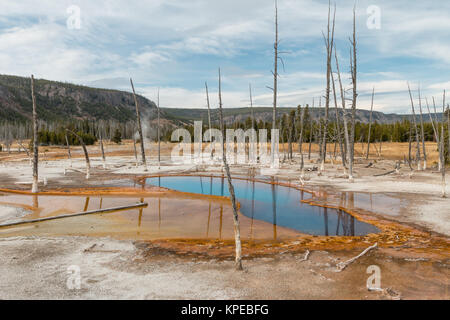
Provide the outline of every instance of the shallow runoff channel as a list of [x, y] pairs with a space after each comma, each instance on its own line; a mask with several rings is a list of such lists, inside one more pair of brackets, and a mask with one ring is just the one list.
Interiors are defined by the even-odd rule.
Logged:
[[[309, 194], [294, 188], [268, 183], [239, 179], [233, 179], [233, 184], [235, 191], [236, 197], [240, 204], [240, 211], [243, 215], [252, 220], [258, 220], [270, 223], [274, 226], [278, 226], [295, 230], [302, 233], [320, 236], [362, 236], [373, 233], [378, 233], [379, 229], [372, 225], [360, 221], [351, 215], [342, 210], [310, 205], [302, 201], [311, 198]], [[229, 197], [229, 192], [226, 178], [222, 177], [176, 176], [146, 178], [146, 184], [165, 188], [186, 193]]]

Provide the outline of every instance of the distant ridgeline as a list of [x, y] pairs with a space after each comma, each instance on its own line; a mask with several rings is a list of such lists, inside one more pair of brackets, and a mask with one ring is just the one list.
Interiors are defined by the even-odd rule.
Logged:
[[[134, 120], [136, 115], [133, 97], [131, 93], [122, 91], [93, 88], [66, 83], [37, 79], [35, 83], [35, 87], [37, 110], [40, 119], [47, 121], [74, 119], [82, 120], [86, 119], [93, 120], [113, 120], [124, 122]], [[0, 75], [0, 120], [19, 121], [26, 121], [32, 118], [31, 84], [29, 78]], [[156, 105], [148, 99], [138, 95], [138, 101], [141, 111], [145, 116], [150, 117], [156, 113]]]
[[[106, 139], [112, 139], [119, 131], [122, 138], [133, 138], [135, 131], [136, 110], [133, 95], [128, 92], [94, 88], [66, 83], [37, 79], [35, 83], [36, 104], [39, 121], [39, 135], [41, 144], [65, 144], [65, 128], [70, 128], [76, 132], [83, 133], [87, 143], [94, 143], [100, 136]], [[31, 83], [30, 78], [0, 75], [0, 142], [6, 144], [13, 140], [29, 139], [32, 135], [31, 121], [32, 117]], [[137, 94], [137, 99], [139, 104], [144, 128], [147, 128], [147, 136], [152, 137], [154, 133], [152, 121], [156, 120], [157, 108], [153, 102]], [[77, 139], [68, 142], [77, 143]]]
[[[42, 144], [53, 144], [60, 145], [65, 143], [66, 127], [82, 135], [88, 144], [94, 143], [100, 138], [117, 141], [124, 139], [131, 139], [136, 136], [135, 114], [135, 106], [132, 94], [124, 91], [102, 89], [46, 80], [36, 80], [35, 85], [37, 109], [39, 121], [39, 139]], [[15, 140], [29, 139], [32, 134], [31, 126], [32, 110], [30, 79], [23, 77], [0, 75], [0, 142], [6, 146]], [[411, 134], [415, 140], [412, 116], [408, 115], [385, 114], [380, 112], [373, 112], [373, 121], [371, 138], [372, 142], [381, 141], [408, 142]], [[207, 109], [187, 109], [161, 108], [161, 139], [169, 142], [173, 128], [184, 127], [192, 133], [194, 121], [202, 121], [206, 131], [208, 122]], [[280, 142], [297, 141], [299, 137], [300, 120], [296, 108], [277, 108], [278, 128], [281, 128]], [[150, 140], [156, 140], [157, 124], [157, 106], [151, 101], [138, 95], [138, 101], [142, 115], [144, 134]], [[325, 115], [325, 108], [307, 108], [305, 114], [304, 142], [317, 142]], [[224, 120], [227, 127], [247, 129], [251, 127], [250, 108], [235, 108], [233, 109], [224, 109]], [[356, 110], [355, 141], [367, 141], [370, 113], [366, 110]], [[254, 108], [255, 129], [269, 129], [269, 135], [272, 124], [272, 108]], [[332, 142], [337, 141], [337, 128], [334, 108], [329, 111], [328, 141]], [[424, 136], [427, 141], [434, 141], [434, 135], [428, 112], [423, 115], [424, 123]], [[211, 114], [213, 128], [219, 128], [218, 109], [212, 109]], [[339, 109], [341, 134], [343, 130], [342, 120], [343, 112]], [[77, 139], [73, 138], [69, 143], [78, 144]], [[437, 114], [438, 121], [442, 119], [443, 113]], [[420, 117], [418, 113], [417, 121], [420, 125]]]

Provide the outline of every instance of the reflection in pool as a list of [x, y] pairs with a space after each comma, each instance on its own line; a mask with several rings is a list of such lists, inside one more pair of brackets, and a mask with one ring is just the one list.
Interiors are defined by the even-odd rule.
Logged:
[[[244, 180], [234, 179], [233, 183], [237, 199], [241, 205], [240, 212], [248, 218], [267, 222], [272, 224], [276, 234], [276, 225], [312, 235], [341, 236], [358, 236], [380, 232], [376, 227], [357, 220], [352, 216], [342, 210], [318, 207], [306, 204], [300, 201], [307, 199], [310, 195], [296, 189], [272, 184]], [[148, 178], [145, 183], [183, 192], [207, 195], [222, 196], [230, 196], [226, 179], [219, 177], [172, 176], [168, 177], [162, 177]]]
[[[23, 195], [8, 193], [3, 195], [0, 204], [0, 223], [40, 218], [97, 209], [114, 207], [143, 202], [148, 202], [148, 207], [104, 214], [98, 214], [75, 217], [13, 227], [0, 228], [0, 237], [29, 236], [76, 236], [113, 237], [121, 239], [144, 240], [167, 239], [184, 239], [234, 240], [234, 230], [231, 207], [228, 199], [214, 199], [177, 193], [173, 194], [155, 194], [140, 198], [127, 196], [101, 195], [83, 196]], [[273, 226], [267, 222], [241, 217], [241, 234], [243, 240], [281, 240], [297, 238], [299, 234], [296, 230]], [[2, 208], [14, 208], [26, 210], [30, 214], [18, 218], [5, 215]]]

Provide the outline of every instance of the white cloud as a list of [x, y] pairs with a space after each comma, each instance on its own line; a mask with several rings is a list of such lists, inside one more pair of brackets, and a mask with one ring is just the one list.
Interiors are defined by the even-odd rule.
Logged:
[[429, 89], [434, 89], [445, 90], [450, 91], [450, 81], [447, 82], [437, 83], [428, 86]]
[[[207, 108], [206, 95], [205, 90], [188, 90], [184, 88], [170, 87], [160, 87], [160, 103], [161, 107], [176, 108]], [[224, 108], [238, 107], [247, 106], [246, 98], [241, 92], [225, 91], [222, 94], [223, 104]], [[152, 100], [156, 99], [158, 87], [141, 87], [138, 92], [138, 93], [143, 95]], [[211, 108], [218, 108], [218, 99], [217, 92], [212, 88], [210, 88], [209, 95]]]
[[[255, 103], [262, 106], [271, 106], [272, 94], [266, 87], [272, 85], [271, 69], [274, 32], [274, 0], [195, 0], [187, 2], [183, 0], [121, 1], [94, 1], [80, 0], [73, 2], [81, 8], [82, 30], [70, 30], [66, 28], [67, 8], [71, 3], [48, 0], [39, 1], [25, 0], [20, 1], [4, 0], [0, 17], [0, 73], [27, 75], [33, 72], [39, 77], [72, 82], [110, 85], [121, 89], [126, 88], [119, 79], [135, 78], [138, 88], [150, 98], [154, 98], [153, 89], [160, 85], [168, 106], [181, 107], [197, 107], [205, 105], [203, 86], [204, 80], [215, 81], [218, 65], [224, 68], [224, 94], [226, 107], [247, 106], [249, 81], [254, 87]], [[360, 70], [360, 107], [370, 106], [370, 92], [375, 85], [377, 93], [377, 109], [409, 111], [406, 81], [423, 82], [424, 96], [438, 95], [448, 84], [446, 76], [450, 68], [450, 50], [448, 30], [450, 26], [450, 3], [439, 1], [416, 2], [379, 0], [377, 4], [381, 7], [382, 30], [369, 30], [365, 27], [366, 7], [374, 3], [370, 0], [359, 0], [358, 5], [358, 34]], [[306, 0], [279, 0], [280, 50], [291, 52], [286, 58], [286, 72], [281, 72], [279, 106], [295, 106], [323, 95], [325, 84], [325, 67], [323, 41], [320, 31], [326, 28], [328, 1]], [[337, 8], [336, 38], [342, 64], [341, 71], [348, 72], [348, 37], [351, 31], [353, 1], [339, 1]], [[418, 58], [423, 60], [424, 66], [410, 61]], [[343, 79], [348, 87], [348, 74], [342, 74]]]
[[15, 27], [7, 30], [0, 34], [0, 70], [4, 73], [23, 75], [29, 76], [33, 72], [38, 76], [61, 80], [76, 79], [89, 70], [89, 66], [95, 63], [96, 56], [87, 50], [80, 48], [71, 48], [61, 41], [61, 27], [53, 24], [42, 24], [25, 28]]
[[139, 54], [133, 53], [131, 57], [130, 56], [131, 61], [139, 65], [147, 66], [150, 65], [154, 65], [158, 63], [165, 62], [169, 61], [171, 59], [166, 55], [155, 52], [153, 52], [151, 48], [149, 50]]

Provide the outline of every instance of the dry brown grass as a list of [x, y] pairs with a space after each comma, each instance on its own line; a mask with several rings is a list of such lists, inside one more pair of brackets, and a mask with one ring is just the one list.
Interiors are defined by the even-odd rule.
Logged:
[[[409, 143], [385, 142], [381, 144], [381, 158], [379, 155], [380, 147], [380, 143], [371, 143], [369, 158], [374, 159], [403, 160], [405, 155], [408, 159], [409, 147]], [[427, 142], [426, 144], [427, 158], [428, 164], [437, 163], [439, 156], [436, 143], [432, 142]], [[367, 143], [355, 143], [355, 153], [356, 157], [366, 157]], [[333, 142], [332, 144], [327, 144], [327, 153], [334, 153], [335, 146]], [[319, 147], [317, 144], [313, 144], [311, 149], [313, 153], [319, 153]], [[288, 144], [280, 145], [280, 152], [287, 151], [288, 149]], [[413, 144], [411, 154], [414, 160], [416, 153], [416, 144]], [[309, 148], [309, 143], [303, 144], [303, 152], [307, 153]], [[298, 146], [296, 143], [293, 148], [294, 152], [298, 152]], [[338, 157], [340, 153], [339, 144], [336, 150]], [[422, 155], [422, 144], [421, 146], [421, 157]]]
[[[409, 143], [394, 143], [386, 142], [381, 144], [381, 158], [379, 154], [380, 147], [379, 143], [371, 144], [369, 159], [403, 160], [405, 155], [408, 159], [409, 147]], [[120, 145], [113, 143], [105, 142], [105, 150], [108, 156], [134, 156], [133, 140], [124, 140]], [[40, 146], [40, 153], [44, 153], [53, 159], [64, 158], [68, 156], [65, 147], [53, 146]], [[437, 144], [429, 141], [426, 146], [428, 161], [429, 166], [438, 162], [438, 157]], [[0, 153], [0, 160], [8, 160], [27, 157], [24, 152], [19, 153], [14, 151], [9, 154], [5, 150]], [[355, 146], [355, 153], [356, 157], [364, 157], [367, 149], [367, 143], [357, 143]], [[170, 156], [172, 149], [176, 144], [163, 142], [161, 145], [161, 154], [164, 156]], [[147, 151], [154, 157], [157, 152], [157, 143], [146, 144]], [[81, 147], [77, 147], [71, 146], [73, 158], [84, 157], [82, 153]], [[100, 149], [98, 145], [88, 147], [91, 156], [96, 157], [100, 156]], [[334, 154], [335, 143], [327, 144], [327, 152]], [[287, 152], [288, 148], [288, 143], [280, 144], [280, 153]], [[312, 144], [312, 153], [318, 153], [319, 149], [318, 144]], [[303, 143], [303, 152], [307, 154], [309, 147], [309, 143]], [[412, 157], [414, 158], [416, 154], [416, 145], [412, 144]], [[293, 147], [294, 154], [298, 152], [298, 144], [294, 142]], [[13, 144], [11, 149], [15, 150], [18, 148], [18, 144]], [[336, 151], [338, 156], [340, 154], [338, 145]], [[138, 156], [140, 159], [140, 151], [138, 146]], [[268, 151], [270, 151], [270, 147], [268, 144]], [[203, 144], [204, 149], [207, 144]], [[28, 145], [27, 141], [24, 145]]]

